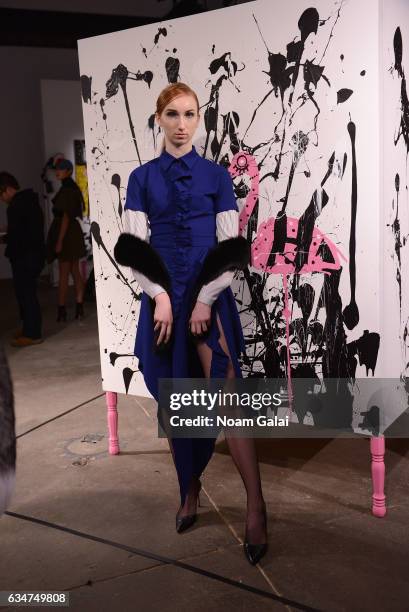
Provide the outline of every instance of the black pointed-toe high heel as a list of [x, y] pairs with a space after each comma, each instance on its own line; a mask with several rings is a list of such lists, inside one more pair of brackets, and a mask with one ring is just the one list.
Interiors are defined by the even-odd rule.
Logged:
[[[246, 533], [244, 545], [244, 552], [247, 559], [251, 565], [256, 565], [266, 553], [268, 548], [268, 543], [258, 544], [252, 544], [247, 540], [247, 531]], [[263, 513], [266, 530], [267, 532], [267, 520], [266, 507], [264, 503]]]
[[[185, 531], [189, 528], [196, 522], [197, 518], [197, 513], [192, 514], [181, 517], [178, 516], [180, 509], [176, 516], [176, 529], [177, 533], [181, 533]], [[197, 496], [199, 508], [201, 506], [200, 501], [200, 493], [202, 486], [200, 479], [199, 482], [199, 486]]]

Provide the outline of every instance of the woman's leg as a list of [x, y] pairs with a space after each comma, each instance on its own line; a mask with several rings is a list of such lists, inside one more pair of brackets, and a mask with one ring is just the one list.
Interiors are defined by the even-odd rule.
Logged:
[[[247, 493], [247, 532], [248, 540], [253, 544], [263, 544], [266, 540], [266, 536], [263, 511], [264, 505], [259, 468], [254, 439], [248, 438], [229, 436], [226, 429], [225, 435], [231, 456], [241, 477]], [[210, 370], [212, 354], [210, 347], [203, 341], [198, 344], [198, 352], [206, 378], [210, 378]], [[218, 314], [217, 317], [217, 323], [219, 328], [220, 336], [219, 342], [221, 347], [229, 358], [228, 366], [226, 374], [226, 378], [234, 378], [235, 374], [233, 366], [222, 326]]]
[[79, 260], [74, 260], [71, 264], [71, 272], [73, 277], [76, 295], [76, 303], [82, 303], [83, 299], [84, 285], [80, 270], [79, 264]]
[[59, 306], [65, 306], [67, 294], [68, 286], [68, 282], [70, 270], [70, 261], [59, 261], [59, 279], [58, 298], [58, 302]]

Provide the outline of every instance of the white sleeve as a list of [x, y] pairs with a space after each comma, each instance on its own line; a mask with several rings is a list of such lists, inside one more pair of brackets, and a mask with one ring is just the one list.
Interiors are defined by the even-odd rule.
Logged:
[[[146, 213], [129, 209], [124, 209], [124, 231], [131, 234], [149, 243], [148, 236], [148, 219]], [[166, 291], [163, 287], [153, 282], [141, 273], [131, 268], [133, 277], [143, 290], [149, 297], [153, 298], [158, 294]]]
[[[209, 283], [203, 286], [198, 295], [197, 301], [205, 303], [211, 306], [217, 298], [221, 291], [231, 285], [235, 272], [233, 271], [226, 271]], [[237, 237], [239, 234], [239, 213], [234, 210], [228, 210], [216, 214], [216, 224], [218, 241], [220, 242], [229, 238]]]

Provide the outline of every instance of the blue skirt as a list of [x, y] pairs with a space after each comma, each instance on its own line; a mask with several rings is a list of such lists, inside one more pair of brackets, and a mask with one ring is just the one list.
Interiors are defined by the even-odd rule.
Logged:
[[[167, 351], [157, 353], [153, 350], [154, 336], [152, 311], [149, 297], [146, 293], [142, 294], [141, 306], [135, 344], [135, 354], [139, 361], [139, 368], [143, 375], [146, 386], [154, 398], [158, 401], [160, 378], [204, 378], [204, 372], [194, 343], [189, 337], [190, 298], [196, 273], [186, 282], [184, 278], [184, 291], [179, 278], [177, 283], [172, 281], [174, 298], [171, 298], [173, 317], [172, 345]], [[218, 314], [223, 329], [236, 377], [243, 378], [239, 361], [240, 354], [245, 352], [245, 344], [240, 319], [232, 289], [228, 287], [222, 291], [212, 306], [210, 329], [205, 341], [212, 351], [210, 378], [225, 378], [229, 359], [219, 343], [220, 336], [216, 315]], [[199, 478], [213, 454], [216, 438], [171, 438], [179, 484], [181, 501], [183, 505], [193, 476]]]

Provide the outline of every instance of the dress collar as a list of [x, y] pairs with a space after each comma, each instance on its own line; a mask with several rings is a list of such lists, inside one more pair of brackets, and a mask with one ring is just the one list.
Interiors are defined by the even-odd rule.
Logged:
[[184, 163], [185, 166], [191, 169], [199, 157], [199, 156], [193, 144], [191, 151], [180, 157], [175, 157], [169, 153], [164, 149], [159, 158], [161, 165], [165, 171], [170, 167], [172, 163], [178, 160]]

